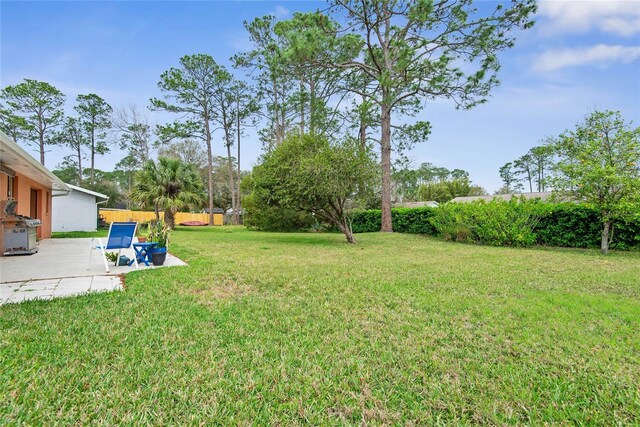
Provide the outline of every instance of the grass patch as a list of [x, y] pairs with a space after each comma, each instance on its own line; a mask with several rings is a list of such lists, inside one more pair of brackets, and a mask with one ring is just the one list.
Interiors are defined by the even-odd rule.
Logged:
[[262, 233], [230, 228], [179, 228], [173, 235], [170, 249], [190, 266], [135, 272], [126, 275], [127, 291], [2, 307], [0, 313], [0, 424], [155, 424], [310, 425], [566, 424], [631, 425], [640, 422], [640, 258], [637, 253], [614, 253], [606, 257], [589, 250], [514, 249], [454, 244], [414, 235], [358, 234], [358, 246], [347, 245], [339, 234]]
[[52, 238], [83, 238], [104, 237], [108, 237], [108, 229], [100, 229], [96, 231], [83, 231], [61, 232], [52, 232]]

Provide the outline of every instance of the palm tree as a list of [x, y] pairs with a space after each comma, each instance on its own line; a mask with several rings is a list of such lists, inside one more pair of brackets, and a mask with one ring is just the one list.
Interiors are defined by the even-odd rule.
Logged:
[[152, 160], [148, 160], [136, 177], [135, 185], [132, 194], [132, 199], [148, 206], [153, 206], [156, 213], [156, 219], [159, 219], [159, 210], [163, 209], [165, 213], [165, 224], [172, 229], [175, 225], [175, 213], [182, 209], [198, 206], [203, 202], [204, 197], [202, 180], [193, 165], [184, 163], [178, 159], [160, 157], [157, 164]]

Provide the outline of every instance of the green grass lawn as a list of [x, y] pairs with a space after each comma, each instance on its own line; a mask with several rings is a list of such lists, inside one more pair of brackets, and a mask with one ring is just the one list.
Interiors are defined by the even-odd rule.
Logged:
[[632, 425], [640, 422], [640, 253], [601, 254], [590, 250], [514, 249], [454, 244], [415, 235], [358, 234], [358, 246], [347, 246], [342, 235], [259, 233], [238, 228], [192, 229], [175, 231], [170, 250], [191, 265], [130, 273], [126, 278], [127, 291], [44, 302], [30, 302], [0, 308], [0, 424], [203, 425], [349, 425], [526, 424]]
[[95, 231], [83, 231], [61, 232], [52, 232], [52, 238], [80, 238], [103, 237], [108, 237], [108, 229], [99, 229]]

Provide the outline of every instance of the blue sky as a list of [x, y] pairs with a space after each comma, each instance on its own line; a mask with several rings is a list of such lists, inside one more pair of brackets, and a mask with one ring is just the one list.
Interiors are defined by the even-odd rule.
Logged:
[[[501, 86], [494, 90], [488, 103], [469, 111], [457, 111], [447, 102], [428, 103], [418, 119], [432, 122], [433, 131], [429, 141], [419, 144], [409, 155], [416, 165], [427, 161], [443, 167], [468, 169], [474, 182], [492, 191], [500, 187], [498, 167], [518, 157], [547, 136], [554, 136], [573, 126], [594, 109], [620, 109], [625, 118], [640, 125], [640, 3], [636, 1], [593, 1], [541, 1], [534, 29], [519, 34], [516, 47], [502, 54]], [[133, 103], [145, 109], [149, 98], [160, 95], [156, 85], [161, 72], [177, 64], [179, 57], [186, 54], [208, 53], [225, 66], [232, 55], [250, 47], [242, 22], [271, 13], [284, 20], [294, 12], [326, 8], [326, 2], [246, 1], [180, 2], [1, 2], [0, 83], [2, 87], [18, 83], [24, 78], [43, 79], [66, 93], [70, 112], [73, 99], [80, 93], [97, 93], [117, 108]], [[260, 144], [255, 136], [249, 136], [244, 144], [242, 168], [249, 169], [260, 153]], [[114, 153], [99, 158], [97, 167], [109, 171], [122, 155]], [[67, 153], [55, 147], [47, 156], [47, 167], [54, 167]], [[150, 123], [162, 123], [167, 117], [148, 111]], [[224, 154], [221, 137], [217, 135], [216, 154]]]

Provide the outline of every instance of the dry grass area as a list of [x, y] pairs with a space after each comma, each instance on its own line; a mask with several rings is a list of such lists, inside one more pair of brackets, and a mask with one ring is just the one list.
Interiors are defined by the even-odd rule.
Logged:
[[640, 422], [640, 253], [613, 253], [607, 258], [592, 250], [514, 249], [454, 244], [414, 235], [359, 234], [356, 247], [345, 244], [341, 235], [261, 233], [234, 228], [176, 230], [171, 250], [190, 266], [134, 272], [126, 276], [126, 292], [2, 307], [0, 314], [0, 424], [197, 425], [404, 425], [531, 424], [632, 425]]

